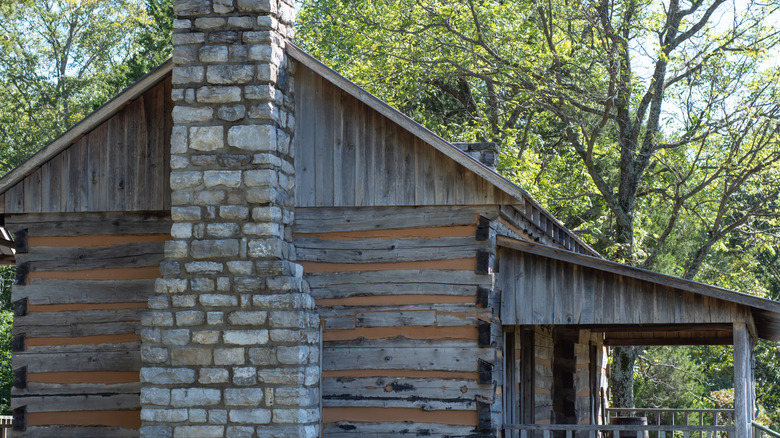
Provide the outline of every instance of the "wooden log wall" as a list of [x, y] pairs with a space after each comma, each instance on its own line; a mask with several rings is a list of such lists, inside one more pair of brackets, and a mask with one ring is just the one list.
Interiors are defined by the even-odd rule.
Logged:
[[296, 71], [296, 135], [293, 140], [296, 151], [295, 169], [296, 183], [296, 207], [424, 205], [469, 205], [515, 203], [516, 200], [396, 124], [303, 65], [299, 65]]
[[140, 319], [149, 295], [153, 293], [155, 278], [160, 277], [159, 264], [162, 259], [164, 241], [170, 238], [171, 221], [167, 214], [111, 214], [83, 213], [77, 214], [6, 215], [6, 225], [17, 236], [17, 284], [13, 286], [12, 297], [15, 306], [13, 367], [15, 375], [12, 403], [15, 415], [22, 419], [27, 429], [19, 436], [50, 437], [104, 436], [137, 437], [140, 425]]
[[745, 307], [733, 303], [651, 282], [628, 277], [509, 249], [501, 249], [499, 253], [500, 271], [498, 278], [499, 287], [502, 291], [501, 319], [504, 324], [534, 325], [539, 324], [593, 325], [684, 324], [717, 324], [750, 319]]
[[170, 209], [170, 188], [168, 184], [172, 122], [171, 78], [169, 74], [164, 80], [127, 105], [116, 114], [83, 136], [66, 149], [44, 163], [33, 173], [0, 195], [6, 214], [33, 213], [124, 211], [161, 211]]
[[496, 354], [500, 332], [497, 324], [492, 324], [496, 299], [492, 294], [492, 273], [478, 255], [492, 252], [494, 242], [488, 238], [478, 239], [479, 216], [497, 215], [495, 206], [447, 208], [296, 208], [294, 243], [323, 325], [322, 379], [324, 435], [330, 437], [453, 435], [460, 436], [488, 436], [495, 427], [496, 386], [501, 383], [496, 366]]

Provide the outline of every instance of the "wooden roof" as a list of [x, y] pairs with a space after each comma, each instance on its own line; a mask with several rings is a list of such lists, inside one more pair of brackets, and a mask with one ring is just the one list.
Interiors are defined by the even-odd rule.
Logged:
[[[631, 325], [636, 332], [656, 332], [656, 339], [661, 332], [676, 333], [687, 330], [694, 332], [708, 326], [712, 334], [730, 332], [728, 326], [734, 322], [755, 323], [755, 335], [765, 339], [780, 340], [780, 302], [701, 283], [661, 274], [585, 255], [578, 254], [507, 237], [498, 236], [498, 246], [515, 251], [507, 256], [510, 260], [499, 261], [499, 284], [502, 291], [502, 309], [501, 316], [503, 324], [573, 324], [616, 328], [626, 333]], [[630, 337], [617, 334], [614, 341], [625, 344]]]

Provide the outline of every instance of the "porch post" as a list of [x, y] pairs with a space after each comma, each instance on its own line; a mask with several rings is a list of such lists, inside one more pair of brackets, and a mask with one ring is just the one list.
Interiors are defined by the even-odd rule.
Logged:
[[752, 388], [753, 384], [751, 376], [752, 374], [751, 366], [752, 346], [750, 335], [747, 326], [745, 322], [733, 322], [733, 329], [734, 365], [734, 402], [735, 414], [736, 438], [750, 438], [752, 414]]

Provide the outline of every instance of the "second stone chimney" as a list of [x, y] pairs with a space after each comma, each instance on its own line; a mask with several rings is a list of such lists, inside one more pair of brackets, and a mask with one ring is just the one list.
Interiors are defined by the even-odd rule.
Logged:
[[479, 142], [477, 143], [454, 143], [452, 144], [458, 148], [493, 170], [496, 171], [500, 153], [500, 147], [494, 142]]

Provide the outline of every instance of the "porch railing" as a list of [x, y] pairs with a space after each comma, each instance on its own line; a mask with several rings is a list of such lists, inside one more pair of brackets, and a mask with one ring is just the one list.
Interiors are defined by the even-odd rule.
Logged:
[[673, 426], [677, 425], [692, 426], [734, 426], [734, 409], [679, 409], [645, 408], [606, 408], [608, 425], [612, 417], [629, 417], [636, 416], [647, 417], [649, 425], [668, 425]]
[[707, 425], [578, 425], [535, 424], [531, 425], [509, 424], [503, 426], [506, 437], [517, 438], [630, 438], [724, 438], [735, 435], [735, 425], [721, 425], [717, 426]]
[[[734, 411], [731, 409], [696, 409], [608, 408], [605, 425], [581, 425], [537, 424], [527, 425], [513, 424], [504, 426], [505, 436], [513, 438], [647, 438], [726, 438], [735, 436]], [[648, 425], [616, 425], [608, 424], [613, 417], [632, 417], [634, 416], [647, 417]], [[780, 438], [779, 435], [766, 438]]]
[[780, 438], [780, 433], [774, 431], [754, 421], [752, 422], [753, 430], [753, 438], [762, 438], [766, 437], [771, 438]]

